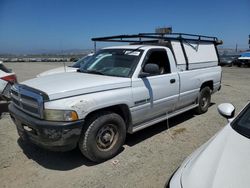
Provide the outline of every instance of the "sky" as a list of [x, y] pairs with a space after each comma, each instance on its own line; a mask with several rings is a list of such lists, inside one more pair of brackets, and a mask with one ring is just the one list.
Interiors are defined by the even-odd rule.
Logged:
[[235, 48], [236, 44], [241, 48], [248, 48], [248, 35], [250, 35], [250, 0], [176, 0], [172, 1], [166, 0], [144, 0], [142, 1], [130, 0], [123, 1], [117, 0], [21, 0], [0, 0], [0, 53], [37, 53], [45, 51], [52, 51], [78, 49], [93, 49], [92, 37], [97, 37], [122, 34], [134, 34], [144, 32], [154, 32], [155, 28], [170, 26], [173, 28], [173, 32], [178, 32], [207, 35], [215, 36], [224, 41], [223, 47], [228, 48]]

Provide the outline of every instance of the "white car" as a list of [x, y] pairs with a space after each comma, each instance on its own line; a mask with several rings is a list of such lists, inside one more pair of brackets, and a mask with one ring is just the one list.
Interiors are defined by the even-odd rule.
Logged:
[[0, 61], [0, 100], [6, 99], [5, 100], [10, 98], [10, 96], [9, 92], [11, 85], [12, 85], [16, 82], [17, 82], [16, 76], [15, 73], [14, 73], [10, 70], [5, 67], [2, 61]]
[[238, 58], [237, 64], [240, 68], [241, 65], [245, 65], [250, 66], [250, 51], [246, 51], [248, 52], [245, 52], [239, 55], [241, 56]]
[[[224, 128], [187, 158], [182, 164], [172, 177], [166, 186], [172, 188], [250, 188], [250, 165], [249, 161], [250, 151], [250, 103], [249, 102], [236, 118], [227, 120], [230, 122]], [[221, 115], [227, 118], [232, 118], [235, 110], [233, 106], [227, 102], [218, 106], [218, 110]]]
[[49, 70], [41, 73], [36, 76], [38, 77], [45, 76], [55, 74], [66, 72], [76, 72], [81, 66], [82, 65], [85, 63], [87, 63], [89, 59], [93, 56], [93, 53], [91, 53], [87, 55], [80, 59], [71, 66], [64, 66]]

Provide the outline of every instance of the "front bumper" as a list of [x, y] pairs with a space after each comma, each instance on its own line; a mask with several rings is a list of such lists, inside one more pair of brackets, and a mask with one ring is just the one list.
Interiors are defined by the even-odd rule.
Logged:
[[79, 140], [83, 125], [84, 121], [80, 120], [72, 122], [55, 122], [37, 119], [23, 112], [17, 108], [11, 103], [9, 106], [9, 111], [12, 119], [16, 126], [19, 135], [22, 139], [27, 140], [39, 146], [50, 150], [57, 151], [67, 151], [75, 148]]

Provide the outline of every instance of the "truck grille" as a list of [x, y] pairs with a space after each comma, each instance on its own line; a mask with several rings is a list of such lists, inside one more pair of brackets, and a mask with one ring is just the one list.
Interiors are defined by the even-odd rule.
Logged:
[[15, 106], [21, 110], [31, 115], [42, 119], [43, 117], [43, 97], [41, 93], [38, 92], [40, 91], [33, 92], [36, 90], [32, 89], [29, 89], [27, 86], [15, 84], [11, 89], [11, 99]]

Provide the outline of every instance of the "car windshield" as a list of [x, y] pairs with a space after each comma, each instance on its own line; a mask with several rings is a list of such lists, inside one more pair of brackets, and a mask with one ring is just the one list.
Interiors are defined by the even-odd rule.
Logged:
[[239, 133], [248, 138], [250, 138], [250, 102], [242, 111], [239, 115], [234, 121], [232, 124], [232, 126], [234, 129], [235, 130]]
[[7, 73], [11, 73], [12, 72], [8, 69], [2, 64], [0, 64], [0, 70], [1, 70]]
[[226, 56], [220, 56], [220, 60], [232, 60], [237, 58], [239, 56], [233, 55], [228, 55]]
[[82, 64], [79, 70], [79, 72], [81, 72], [93, 74], [97, 74], [110, 76], [125, 77], [129, 77], [132, 75], [135, 68], [139, 60], [142, 53], [142, 50], [136, 49], [135, 50], [131, 49], [103, 49], [105, 50], [101, 50], [91, 57], [87, 63]]
[[86, 56], [82, 58], [77, 61], [71, 66], [70, 67], [76, 68], [80, 68], [82, 64], [86, 63], [90, 60], [88, 59], [92, 59], [90, 58], [93, 56], [89, 55], [87, 56]]

